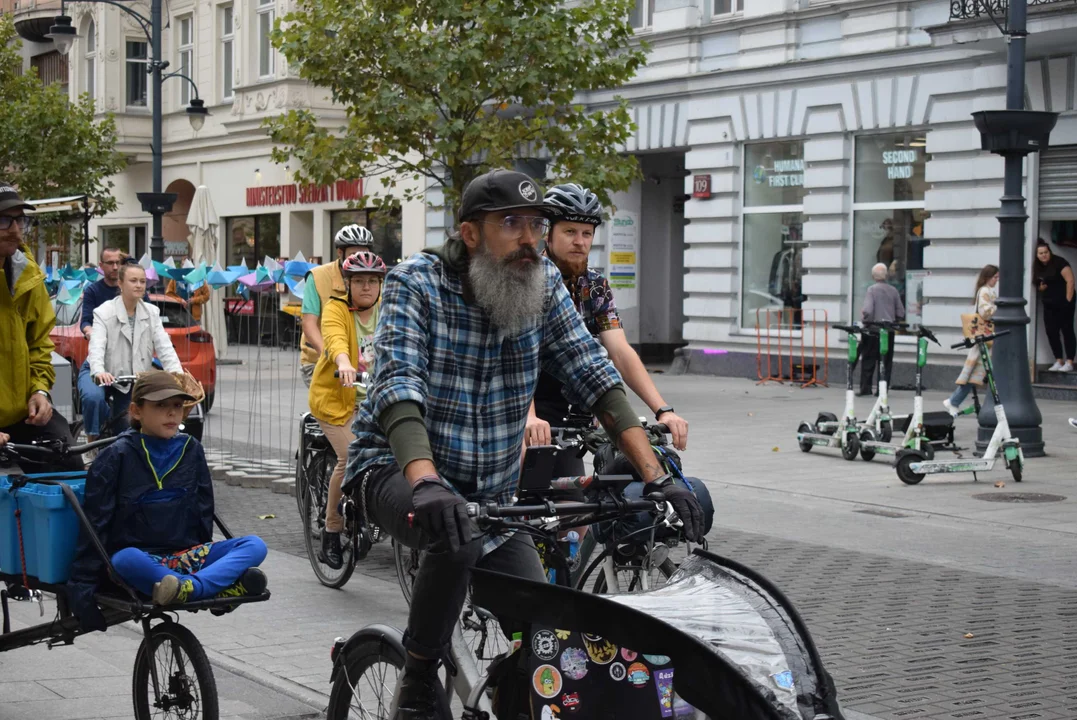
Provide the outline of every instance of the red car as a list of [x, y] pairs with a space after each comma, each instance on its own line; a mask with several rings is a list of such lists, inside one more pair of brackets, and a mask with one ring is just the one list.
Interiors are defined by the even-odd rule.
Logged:
[[[212, 336], [201, 328], [188, 311], [186, 301], [160, 294], [149, 294], [149, 301], [159, 309], [162, 323], [172, 342], [181, 363], [202, 385], [206, 394], [205, 409], [207, 413], [214, 403], [216, 375], [216, 361]], [[71, 305], [60, 304], [54, 298], [53, 305], [57, 320], [56, 325], [50, 335], [55, 345], [55, 352], [67, 359], [72, 366], [73, 400], [78, 411], [79, 401], [77, 382], [79, 371], [88, 354], [88, 342], [79, 328], [82, 312], [82, 299]]]

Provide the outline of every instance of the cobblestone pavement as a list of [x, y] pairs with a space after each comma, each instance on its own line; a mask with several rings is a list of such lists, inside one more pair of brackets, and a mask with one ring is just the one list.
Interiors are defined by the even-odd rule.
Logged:
[[[794, 602], [810, 628], [838, 688], [843, 706], [886, 720], [930, 718], [941, 720], [1072, 720], [1077, 717], [1077, 589], [990, 576], [937, 565], [902, 560], [719, 528], [711, 533], [711, 550], [745, 563], [769, 576]], [[258, 532], [273, 549], [306, 559], [295, 498], [261, 489], [239, 488], [216, 482], [218, 508], [236, 533]], [[389, 543], [376, 546], [356, 574], [396, 583]], [[324, 692], [324, 677], [318, 676], [315, 685]], [[274, 514], [273, 520], [259, 520], [257, 515]], [[712, 490], [720, 494], [723, 485], [712, 483]], [[889, 520], [899, 525], [901, 516]]]

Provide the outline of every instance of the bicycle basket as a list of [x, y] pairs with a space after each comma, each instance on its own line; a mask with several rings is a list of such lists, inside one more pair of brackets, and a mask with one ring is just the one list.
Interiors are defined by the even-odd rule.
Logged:
[[536, 717], [559, 716], [566, 708], [579, 720], [615, 717], [619, 720], [656, 720], [673, 717], [736, 718], [740, 720], [841, 720], [831, 680], [799, 615], [780, 591], [759, 575], [731, 560], [697, 550], [662, 588], [646, 593], [601, 596], [478, 570], [473, 571], [473, 591], [488, 597], [487, 608], [501, 618], [510, 618], [529, 625], [524, 640], [528, 647], [532, 703]]

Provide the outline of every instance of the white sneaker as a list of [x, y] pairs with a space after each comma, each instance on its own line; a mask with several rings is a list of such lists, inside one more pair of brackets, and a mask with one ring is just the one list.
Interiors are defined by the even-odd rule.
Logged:
[[1069, 418], [1068, 422], [1072, 427], [1077, 428], [1077, 418]]
[[1062, 370], [1063, 366], [1062, 364], [1056, 361], [1052, 366], [1047, 369], [1048, 372], [1058, 372]]
[[1062, 367], [1061, 365], [1060, 372], [1072, 372], [1074, 369], [1073, 363], [1071, 361], [1067, 361]]
[[954, 407], [950, 400], [947, 398], [942, 403], [946, 409], [952, 417], [957, 417], [959, 413], [959, 409]]

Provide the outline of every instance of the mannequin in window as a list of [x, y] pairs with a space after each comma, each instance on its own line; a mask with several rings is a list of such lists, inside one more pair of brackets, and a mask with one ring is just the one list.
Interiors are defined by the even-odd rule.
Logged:
[[880, 224], [880, 229], [885, 233], [877, 250], [876, 261], [888, 267], [893, 263], [895, 251], [895, 236], [892, 218], [887, 218]]

